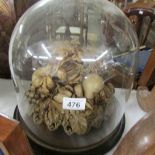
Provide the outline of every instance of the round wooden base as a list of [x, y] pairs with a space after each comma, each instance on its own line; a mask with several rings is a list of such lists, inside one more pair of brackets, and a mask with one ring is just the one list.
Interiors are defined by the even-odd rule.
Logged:
[[[123, 133], [125, 126], [125, 116], [124, 114], [120, 122], [116, 128], [106, 139], [105, 141], [104, 139], [102, 144], [98, 146], [93, 149], [87, 150], [88, 151], [75, 152], [69, 153], [71, 152], [60, 152], [56, 151], [57, 149], [50, 150], [42, 146], [37, 144], [34, 140], [33, 138], [33, 140], [29, 138], [29, 141], [31, 145], [32, 149], [33, 150], [35, 155], [67, 155], [71, 154], [82, 155], [92, 155], [96, 154], [99, 155], [103, 155], [103, 153], [106, 153], [112, 149], [117, 143], [120, 139]], [[17, 106], [14, 113], [14, 118], [19, 121], [24, 121], [21, 118], [18, 108]], [[31, 136], [33, 136], [32, 134]]]

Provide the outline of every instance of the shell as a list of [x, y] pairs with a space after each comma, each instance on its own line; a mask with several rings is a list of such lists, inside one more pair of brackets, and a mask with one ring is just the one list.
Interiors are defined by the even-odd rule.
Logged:
[[53, 107], [50, 109], [49, 107], [49, 110], [45, 113], [44, 117], [45, 123], [49, 130], [54, 131], [55, 130], [61, 125], [62, 117], [57, 110]]
[[32, 117], [35, 124], [42, 124], [43, 120], [43, 117], [41, 116], [39, 112], [34, 112], [36, 113], [33, 113]]
[[62, 81], [66, 81], [67, 79], [67, 75], [64, 69], [63, 68], [59, 68], [56, 74], [57, 77]]
[[83, 95], [83, 91], [81, 83], [79, 83], [75, 85], [74, 88], [75, 95], [78, 97], [82, 97]]
[[51, 99], [52, 98], [47, 98], [47, 99], [42, 101], [42, 99], [39, 103], [40, 109], [40, 114], [43, 115], [44, 115], [44, 114], [48, 109], [51, 104], [52, 104]]
[[79, 64], [81, 63], [75, 61], [70, 58], [66, 59], [64, 59], [58, 68], [56, 75], [59, 76], [57, 77], [63, 81], [66, 80], [69, 84], [70, 82], [73, 83], [75, 82], [75, 83], [80, 79], [79, 77], [81, 73], [82, 64]]
[[40, 106], [35, 105], [34, 108], [33, 112], [32, 113], [32, 117], [35, 124], [42, 124], [43, 120], [43, 115], [41, 115], [41, 113]]
[[32, 84], [31, 83], [30, 89], [25, 92], [25, 94], [28, 99], [30, 104], [37, 104], [43, 99], [47, 98], [47, 97], [51, 95], [49, 94], [54, 85], [51, 77], [49, 76], [47, 76], [43, 78], [42, 81], [42, 85], [37, 88]]
[[77, 135], [82, 135], [86, 133], [87, 132], [87, 128], [88, 124], [87, 126], [87, 121], [84, 114], [79, 114], [81, 115], [76, 116], [78, 115], [73, 115], [73, 118], [71, 119], [70, 120], [71, 127], [74, 133], [79, 134]]
[[73, 133], [73, 131], [70, 123], [70, 119], [72, 119], [71, 114], [70, 116], [70, 111], [69, 110], [65, 110], [65, 113], [63, 117], [62, 125], [66, 134], [68, 135], [72, 135]]
[[111, 94], [114, 94], [115, 92], [115, 91], [114, 87], [112, 83], [107, 83], [107, 85], [110, 90]]
[[68, 90], [73, 93], [74, 90], [72, 86], [68, 85], [67, 86], [66, 84], [65, 89]]
[[114, 93], [115, 92], [114, 87], [111, 83], [109, 83], [106, 85], [107, 86], [103, 88], [105, 93], [105, 95], [107, 99], [111, 98], [111, 97]]
[[71, 97], [72, 96], [72, 92], [68, 90], [64, 87], [59, 87], [57, 90], [58, 92], [53, 98], [56, 102], [61, 103], [63, 103], [63, 98], [66, 97]]
[[65, 95], [59, 93], [57, 94], [52, 98], [57, 102], [60, 103], [63, 103], [63, 97], [64, 99]]
[[46, 79], [44, 78], [43, 82], [42, 80], [42, 85], [40, 86], [38, 90], [39, 90], [40, 94], [48, 95], [49, 93], [49, 89], [47, 87], [46, 83]]
[[70, 136], [73, 134], [73, 131], [69, 121], [68, 120], [64, 120], [62, 125], [66, 134]]
[[49, 63], [47, 66], [39, 68], [33, 73], [32, 78], [32, 85], [36, 88], [40, 87], [42, 85], [43, 79], [44, 77], [50, 74], [51, 66]]
[[72, 96], [72, 92], [69, 90], [68, 90], [64, 87], [60, 87], [58, 90], [58, 92], [68, 97], [71, 97]]
[[91, 123], [92, 125], [92, 127], [98, 128], [102, 125], [104, 118], [104, 111], [102, 106], [96, 106], [93, 113], [95, 114], [95, 116]]
[[94, 108], [93, 103], [91, 100], [87, 100], [86, 102], [86, 106], [85, 113], [86, 117], [89, 117], [93, 111], [93, 106]]
[[82, 86], [83, 84], [84, 93], [85, 97], [89, 99], [93, 99], [94, 98], [94, 94], [99, 92], [104, 86], [104, 82], [102, 78], [102, 77], [97, 74], [89, 74], [83, 81]]
[[46, 84], [47, 89], [51, 90], [55, 85], [51, 77], [52, 76], [47, 75], [49, 76], [46, 76], [46, 82], [45, 80]]
[[52, 103], [55, 108], [56, 108], [59, 113], [64, 113], [62, 106], [62, 104], [58, 103], [53, 100], [52, 99]]
[[102, 90], [100, 90], [100, 92], [95, 94], [94, 101], [95, 104], [102, 105], [106, 106], [106, 105], [109, 101], [114, 93], [114, 86], [110, 83], [106, 84], [105, 84]]
[[73, 135], [71, 134], [75, 133], [79, 135], [82, 135], [86, 133], [87, 131], [87, 119], [86, 119], [84, 114], [82, 113], [76, 113], [76, 111], [67, 111], [64, 116], [63, 125], [62, 123], [65, 132], [69, 135]]

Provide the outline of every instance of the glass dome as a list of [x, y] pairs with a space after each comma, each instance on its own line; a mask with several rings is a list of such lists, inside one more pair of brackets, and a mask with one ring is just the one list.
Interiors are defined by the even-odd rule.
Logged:
[[[99, 143], [112, 133], [119, 123], [124, 113], [124, 105], [128, 98], [132, 87], [135, 69], [135, 54], [138, 48], [138, 44], [137, 37], [127, 17], [113, 4], [107, 1], [101, 0], [42, 0], [31, 7], [21, 18], [17, 24], [11, 38], [9, 53], [9, 59], [11, 71], [17, 94], [19, 110], [29, 136], [34, 139], [37, 143], [49, 148], [57, 148], [60, 150], [77, 150], [80, 148], [84, 149], [88, 146], [92, 146]], [[68, 141], [66, 144], [66, 137]]]

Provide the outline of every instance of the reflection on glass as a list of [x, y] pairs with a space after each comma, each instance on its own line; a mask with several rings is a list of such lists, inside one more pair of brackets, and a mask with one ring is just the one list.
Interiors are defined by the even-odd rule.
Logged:
[[[40, 143], [45, 144], [49, 147], [55, 145], [60, 148], [63, 146], [68, 149], [84, 148], [99, 142], [112, 133], [120, 121], [124, 113], [125, 96], [129, 96], [133, 81], [135, 64], [135, 54], [137, 50], [138, 44], [136, 36], [131, 24], [123, 13], [113, 4], [107, 1], [99, 0], [52, 0], [45, 0], [38, 3], [28, 10], [18, 23], [11, 39], [10, 50], [10, 66], [14, 82], [18, 90], [18, 105], [21, 116], [30, 134], [36, 138]], [[69, 103], [64, 102], [67, 96]], [[66, 106], [73, 109], [67, 110], [65, 108]], [[68, 139], [68, 144], [63, 140]], [[77, 100], [81, 98], [85, 100]]]

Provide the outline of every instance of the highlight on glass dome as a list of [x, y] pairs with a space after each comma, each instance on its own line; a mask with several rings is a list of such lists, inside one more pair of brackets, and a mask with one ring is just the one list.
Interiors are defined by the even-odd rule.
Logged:
[[[82, 148], [96, 144], [102, 141], [114, 131], [120, 122], [124, 114], [124, 105], [128, 98], [133, 84], [135, 65], [135, 54], [138, 48], [138, 44], [137, 37], [127, 17], [113, 4], [107, 1], [101, 0], [42, 0], [31, 7], [20, 19], [16, 26], [12, 36], [9, 51], [9, 57], [10, 67], [17, 94], [18, 102], [18, 108], [23, 122], [29, 136], [41, 144], [48, 147], [54, 146], [58, 148], [70, 149]], [[64, 139], [68, 137], [68, 144]], [[80, 139], [84, 139], [81, 144]]]

